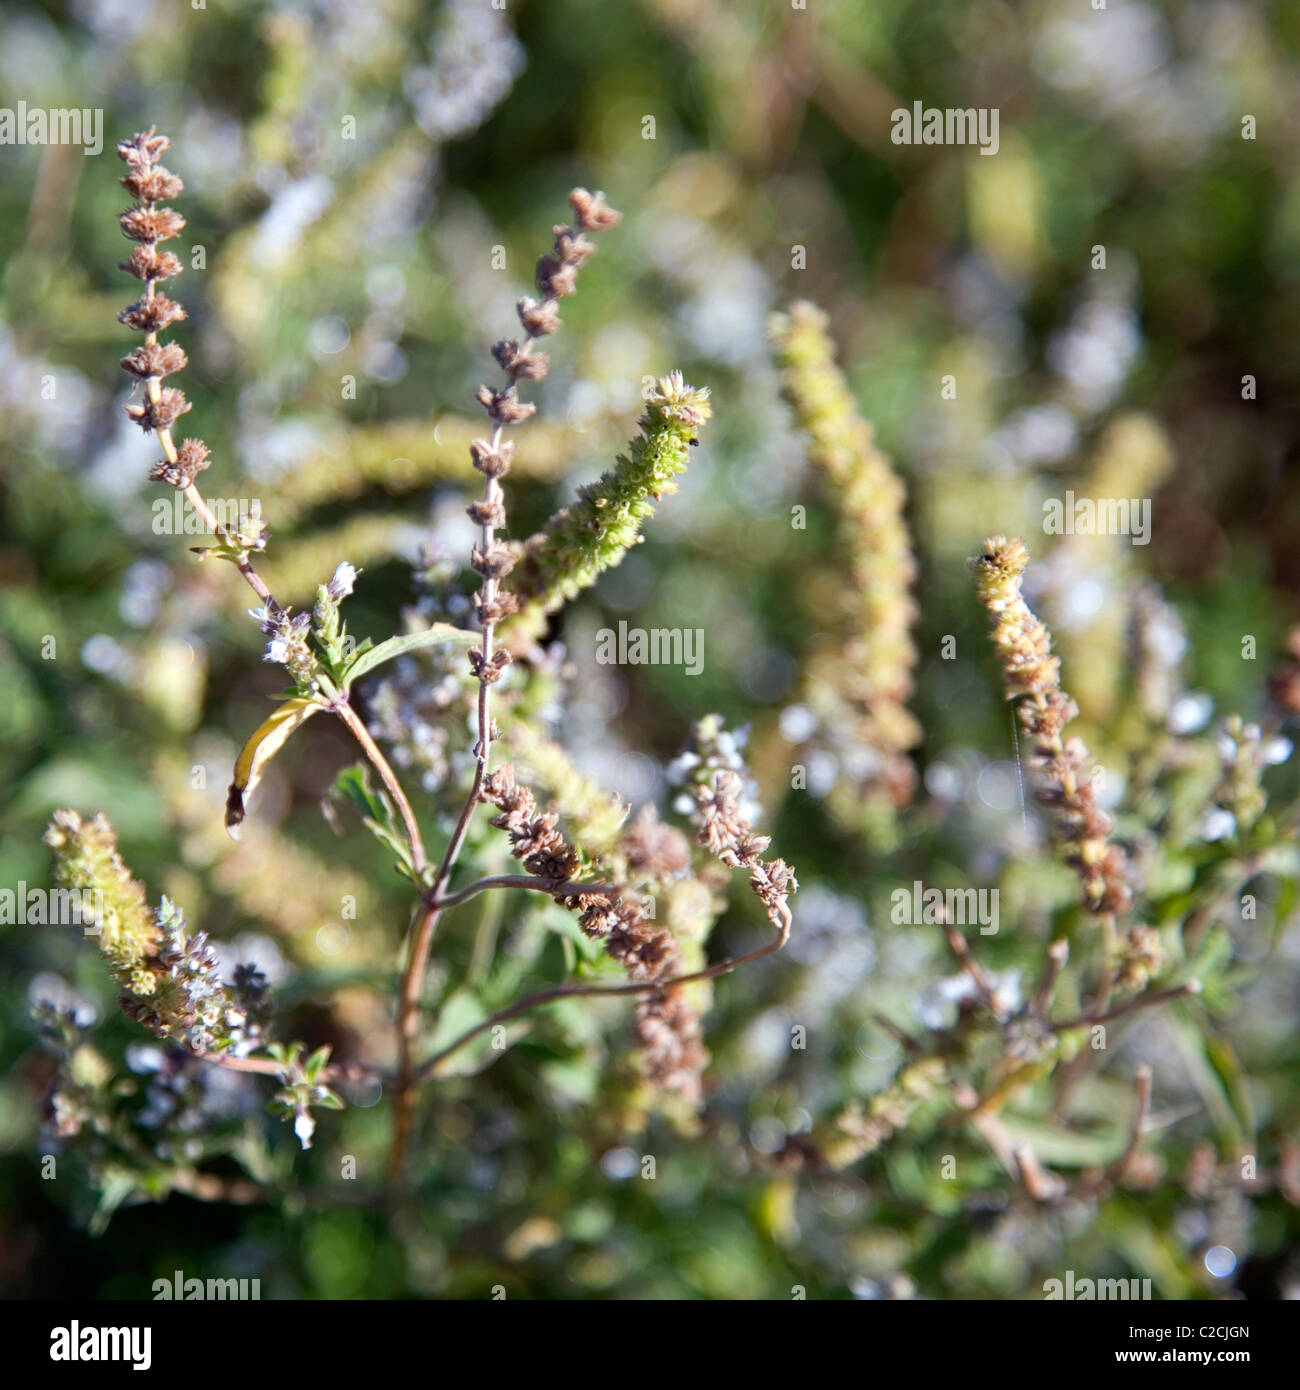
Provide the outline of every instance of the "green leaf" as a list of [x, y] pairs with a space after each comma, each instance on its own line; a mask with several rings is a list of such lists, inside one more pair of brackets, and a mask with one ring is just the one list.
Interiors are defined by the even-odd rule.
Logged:
[[1127, 1117], [1122, 1116], [1113, 1122], [1089, 1132], [1063, 1129], [1059, 1126], [1016, 1116], [1004, 1112], [1001, 1119], [1008, 1136], [1015, 1142], [1031, 1143], [1036, 1155], [1049, 1166], [1070, 1168], [1103, 1167], [1114, 1161], [1124, 1150], [1128, 1141]]
[[1273, 926], [1269, 948], [1276, 950], [1284, 928], [1290, 919], [1300, 895], [1300, 888], [1294, 878], [1283, 878], [1278, 880], [1277, 896], [1273, 906]]
[[266, 1045], [265, 1049], [275, 1061], [285, 1066], [291, 1066], [297, 1055], [301, 1050], [302, 1044], [297, 1042], [289, 1043], [277, 1043], [273, 1042]]
[[306, 1079], [310, 1082], [315, 1082], [318, 1075], [327, 1063], [332, 1049], [330, 1045], [324, 1045], [311, 1054], [303, 1068]]
[[370, 788], [366, 767], [362, 764], [354, 764], [341, 769], [334, 781], [332, 790], [354, 805], [363, 815], [382, 822], [391, 817], [391, 811], [385, 799]]
[[413, 881], [417, 878], [408, 843], [398, 827], [392, 806], [385, 795], [370, 788], [367, 768], [360, 763], [343, 768], [336, 776], [331, 791], [354, 805], [361, 813], [363, 822], [373, 835], [396, 856], [398, 871]]
[[[429, 1055], [433, 1054], [488, 1017], [488, 1010], [476, 993], [465, 987], [454, 991], [443, 1003], [439, 1011], [436, 1029], [428, 1047]], [[486, 1062], [495, 1060], [502, 1054], [492, 1047], [492, 1036], [489, 1030], [441, 1063], [438, 1076], [472, 1075], [483, 1067]]]
[[443, 643], [453, 643], [468, 648], [480, 640], [479, 634], [445, 623], [436, 623], [424, 631], [393, 637], [368, 650], [364, 645], [355, 652], [340, 674], [346, 688], [380, 665], [408, 652]]
[[1153, 1227], [1133, 1205], [1121, 1196], [1105, 1204], [1098, 1215], [1097, 1225], [1110, 1247], [1126, 1260], [1144, 1277], [1149, 1277], [1165, 1299], [1187, 1299], [1193, 1296], [1196, 1287], [1183, 1268], [1183, 1255], [1177, 1244], [1168, 1234]]
[[137, 1176], [124, 1168], [109, 1167], [101, 1178], [98, 1204], [89, 1221], [90, 1235], [97, 1237], [103, 1235], [119, 1207], [123, 1205], [137, 1188]]
[[1221, 928], [1216, 927], [1208, 931], [1182, 972], [1186, 977], [1200, 980], [1204, 988], [1219, 980], [1228, 968], [1233, 954], [1232, 938]]
[[1205, 1056], [1219, 1081], [1232, 1107], [1238, 1123], [1248, 1139], [1253, 1141], [1255, 1126], [1254, 1108], [1251, 1100], [1247, 1078], [1232, 1046], [1225, 1038], [1211, 1032], [1205, 1039]]
[[1187, 1016], [1184, 1010], [1174, 1007], [1165, 1012], [1166, 1025], [1171, 1027], [1177, 1042], [1179, 1054], [1184, 1062], [1208, 1115], [1224, 1145], [1236, 1152], [1245, 1141], [1245, 1128], [1229, 1095], [1227, 1084], [1214, 1063], [1225, 1065], [1225, 1058], [1221, 1052], [1213, 1062], [1209, 1054], [1210, 1042], [1202, 1033], [1200, 1024]]

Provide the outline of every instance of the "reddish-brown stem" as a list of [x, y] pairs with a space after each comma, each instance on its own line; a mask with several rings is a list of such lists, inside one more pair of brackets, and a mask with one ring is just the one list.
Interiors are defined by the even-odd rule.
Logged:
[[[184, 489], [185, 495], [210, 530], [221, 539], [230, 543], [232, 538], [213, 513], [193, 482], [189, 482]], [[234, 562], [241, 575], [262, 601], [264, 606], [275, 606], [275, 601], [268, 587], [257, 572], [248, 557], [247, 552], [240, 552]], [[174, 452], [169, 431], [158, 431], [158, 437], [170, 461], [174, 461]]]
[[496, 875], [477, 880], [455, 893], [427, 899], [429, 905], [441, 910], [457, 906], [475, 896], [491, 889], [521, 889], [556, 896], [579, 893], [616, 892], [617, 886], [599, 882], [585, 882], [569, 881], [553, 886], [535, 877], [527, 875]]
[[411, 1083], [415, 1041], [418, 1035], [419, 1009], [428, 958], [440, 910], [426, 905], [421, 911], [409, 941], [408, 957], [401, 981], [397, 1020], [398, 1062], [399, 1068], [394, 1097], [394, 1129], [390, 1163], [390, 1181], [396, 1185], [404, 1168], [414, 1116], [414, 1091]]
[[1200, 981], [1189, 981], [1181, 985], [1139, 995], [1100, 1015], [1087, 1014], [1071, 1020], [1049, 1023], [1050, 1028], [1057, 1032], [1069, 1029], [1090, 1027], [1110, 1022], [1135, 1011], [1156, 1006], [1175, 999], [1193, 996], [1201, 992]]
[[941, 926], [950, 950], [958, 962], [969, 974], [986, 1005], [993, 1009], [993, 987], [983, 969], [970, 953], [969, 948], [964, 938], [954, 925], [948, 921], [945, 913], [941, 918]]
[[[286, 1069], [272, 1058], [240, 1057], [225, 1053], [193, 1052], [189, 1054], [200, 1060], [233, 1071], [278, 1077]], [[381, 1074], [373, 1069], [353, 1064], [329, 1064], [319, 1074], [318, 1079], [324, 1082], [349, 1081], [383, 1081]]]
[[1115, 981], [1117, 944], [1116, 933], [1116, 923], [1114, 914], [1108, 913], [1100, 915], [1099, 922], [1102, 933], [1102, 948], [1103, 952], [1102, 971], [1097, 992], [1088, 1012], [1095, 1016], [1103, 1014], [1108, 1008]]
[[[435, 875], [425, 907], [412, 930], [400, 991], [397, 1021], [399, 1064], [395, 1101], [395, 1119], [389, 1178], [397, 1184], [404, 1167], [414, 1116], [415, 1097], [414, 1052], [418, 1032], [420, 1007], [429, 956], [442, 906], [440, 902], [456, 864], [487, 775], [493, 731], [490, 709], [490, 685], [496, 678], [491, 665], [495, 632], [494, 610], [499, 596], [499, 581], [495, 574], [484, 570], [481, 587], [483, 616], [477, 706], [476, 766], [473, 782]], [[483, 556], [489, 555], [494, 544], [496, 527], [486, 516], [488, 506], [502, 497], [497, 476], [486, 475], [483, 497], [485, 516], [479, 531]], [[488, 447], [495, 454], [502, 442], [503, 423], [497, 418]], [[516, 362], [522, 362], [531, 352], [535, 336], [529, 331]], [[512, 383], [519, 377], [517, 369], [510, 374]]]
[[1142, 1064], [1137, 1067], [1134, 1078], [1135, 1090], [1135, 1103], [1129, 1141], [1125, 1149], [1105, 1173], [1104, 1183], [1107, 1188], [1112, 1187], [1122, 1179], [1132, 1162], [1140, 1145], [1150, 1105], [1152, 1089], [1152, 1073], [1149, 1066]]
[[423, 1063], [413, 1077], [414, 1084], [420, 1085], [432, 1078], [441, 1062], [490, 1029], [536, 1007], [564, 998], [582, 996], [622, 996], [666, 990], [698, 981], [716, 978], [779, 950], [788, 942], [791, 923], [790, 914], [784, 911], [776, 939], [759, 948], [697, 971], [659, 981], [612, 986], [574, 984], [560, 985], [525, 996], [468, 1030]]
[[1068, 958], [1069, 944], [1066, 939], [1062, 938], [1055, 941], [1049, 946], [1031, 1011], [1034, 1016], [1040, 1020], [1045, 1018], [1053, 997], [1059, 976]]

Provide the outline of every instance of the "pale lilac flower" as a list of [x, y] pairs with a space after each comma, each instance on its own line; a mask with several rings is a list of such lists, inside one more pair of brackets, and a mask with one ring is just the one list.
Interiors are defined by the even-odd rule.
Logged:
[[336, 603], [353, 593], [354, 585], [358, 572], [349, 562], [342, 562], [337, 567], [327, 587], [330, 599]]

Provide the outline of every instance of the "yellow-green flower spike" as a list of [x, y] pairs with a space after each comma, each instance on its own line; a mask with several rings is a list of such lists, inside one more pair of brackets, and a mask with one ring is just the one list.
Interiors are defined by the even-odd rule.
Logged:
[[508, 627], [537, 631], [544, 616], [595, 583], [600, 573], [618, 564], [630, 548], [639, 542], [642, 522], [653, 516], [658, 500], [676, 491], [675, 478], [686, 470], [690, 447], [711, 415], [708, 390], [686, 385], [679, 371], [660, 379], [640, 420], [641, 435], [631, 443], [628, 453], [619, 457], [614, 468], [580, 491], [578, 501], [556, 514], [542, 531], [525, 543], [515, 590], [523, 612]]
[[99, 946], [115, 979], [122, 987], [142, 996], [153, 993], [158, 979], [148, 963], [156, 954], [161, 938], [154, 912], [147, 903], [144, 886], [132, 878], [118, 852], [116, 835], [106, 815], [97, 813], [86, 821], [74, 810], [56, 810], [43, 838], [54, 853], [53, 877], [57, 887], [79, 893], [83, 901], [83, 918], [99, 928]]

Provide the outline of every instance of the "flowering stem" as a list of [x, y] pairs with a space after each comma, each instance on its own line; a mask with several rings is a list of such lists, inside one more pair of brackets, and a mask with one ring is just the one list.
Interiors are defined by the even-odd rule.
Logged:
[[947, 915], [944, 911], [941, 915], [941, 924], [947, 945], [960, 966], [969, 974], [985, 1004], [993, 1009], [993, 986], [982, 967], [971, 954], [966, 940], [953, 924], [947, 919]]
[[[389, 1174], [396, 1183], [404, 1166], [414, 1114], [415, 1094], [412, 1084], [414, 1050], [419, 1028], [419, 1009], [431, 949], [442, 905], [437, 902], [449, 881], [481, 793], [486, 772], [492, 734], [489, 695], [494, 623], [485, 619], [479, 652], [481, 659], [477, 705], [478, 738], [475, 749], [477, 758], [473, 782], [434, 878], [430, 895], [431, 901], [417, 918], [401, 983], [398, 1018], [399, 1071], [395, 1107], [395, 1127]], [[496, 578], [485, 574], [481, 591], [486, 604], [496, 600]], [[493, 529], [485, 519], [480, 530], [485, 554], [494, 542]], [[500, 491], [495, 479], [488, 477], [485, 487], [485, 505], [491, 500], [493, 487]], [[492, 449], [500, 447], [501, 425], [493, 433]]]
[[542, 379], [549, 367], [546, 355], [533, 353], [536, 341], [559, 328], [558, 301], [574, 291], [578, 268], [596, 247], [582, 234], [615, 225], [619, 215], [606, 205], [602, 195], [575, 188], [569, 198], [575, 214], [575, 227], [556, 227], [554, 251], [539, 260], [536, 279], [542, 300], [523, 299], [517, 307], [525, 341], [501, 340], [492, 352], [509, 379], [503, 390], [481, 386], [476, 396], [494, 424], [490, 439], [471, 442], [472, 463], [485, 479], [482, 499], [469, 506], [469, 516], [480, 526], [480, 543], [472, 555], [472, 564], [483, 580], [475, 601], [482, 634], [479, 647], [470, 652], [470, 671], [478, 678], [476, 764], [473, 781], [434, 878], [426, 906], [414, 925], [401, 985], [398, 1015], [399, 1069], [390, 1175], [396, 1183], [404, 1165], [414, 1113], [414, 1050], [428, 959], [442, 906], [439, 902], [451, 878], [474, 811], [482, 796], [495, 729], [491, 716], [489, 690], [510, 663], [510, 653], [494, 650], [496, 624], [519, 608], [516, 598], [501, 593], [499, 582], [515, 564], [514, 554], [496, 538], [496, 530], [505, 524], [504, 494], [499, 480], [508, 472], [515, 446], [504, 441], [504, 428], [533, 414], [536, 407], [519, 399], [518, 381]]
[[1135, 1094], [1134, 1112], [1130, 1132], [1130, 1138], [1126, 1148], [1106, 1172], [1103, 1179], [1104, 1190], [1113, 1187], [1124, 1177], [1138, 1150], [1149, 1111], [1152, 1091], [1152, 1072], [1149, 1066], [1143, 1064], [1138, 1066], [1134, 1074]]
[[[239, 1072], [279, 1077], [284, 1074], [285, 1069], [283, 1064], [271, 1058], [242, 1057], [227, 1053], [196, 1051], [187, 1047], [187, 1052], [198, 1060]], [[341, 1081], [383, 1081], [387, 1079], [375, 1069], [355, 1064], [336, 1063], [327, 1065], [316, 1075], [321, 1082]]]
[[1032, 1016], [1040, 1020], [1044, 1020], [1053, 997], [1058, 979], [1069, 955], [1069, 945], [1066, 939], [1062, 938], [1053, 942], [1047, 951], [1044, 965], [1031, 1010]]
[[1104, 913], [1099, 918], [1102, 936], [1102, 964], [1101, 975], [1096, 995], [1089, 1010], [1090, 1015], [1097, 1016], [1104, 1013], [1108, 1008], [1116, 977], [1116, 956], [1118, 948], [1115, 917], [1113, 913]]
[[[202, 441], [190, 439], [178, 446], [172, 434], [172, 422], [190, 408], [181, 391], [163, 389], [163, 378], [186, 365], [186, 356], [177, 344], [158, 344], [159, 329], [184, 317], [184, 310], [158, 294], [158, 282], [181, 274], [181, 264], [173, 254], [159, 250], [159, 243], [173, 238], [185, 224], [180, 215], [158, 203], [182, 191], [182, 182], [157, 162], [171, 142], [151, 131], [119, 146], [118, 153], [132, 170], [123, 182], [136, 198], [136, 206], [120, 220], [124, 233], [139, 244], [127, 269], [144, 283], [141, 300], [120, 315], [122, 321], [145, 332], [145, 346], [123, 359], [123, 366], [144, 383], [146, 406], [128, 406], [128, 413], [156, 438], [165, 459], [150, 475], [181, 490], [208, 530], [225, 545], [227, 554], [268, 612], [285, 613], [252, 563], [245, 538], [231, 534], [220, 522], [194, 483], [195, 475], [208, 467], [209, 452]], [[386, 760], [346, 701], [346, 693], [335, 693], [330, 708], [349, 726], [400, 809], [417, 874], [423, 873], [426, 863], [424, 850], [410, 805]]]

